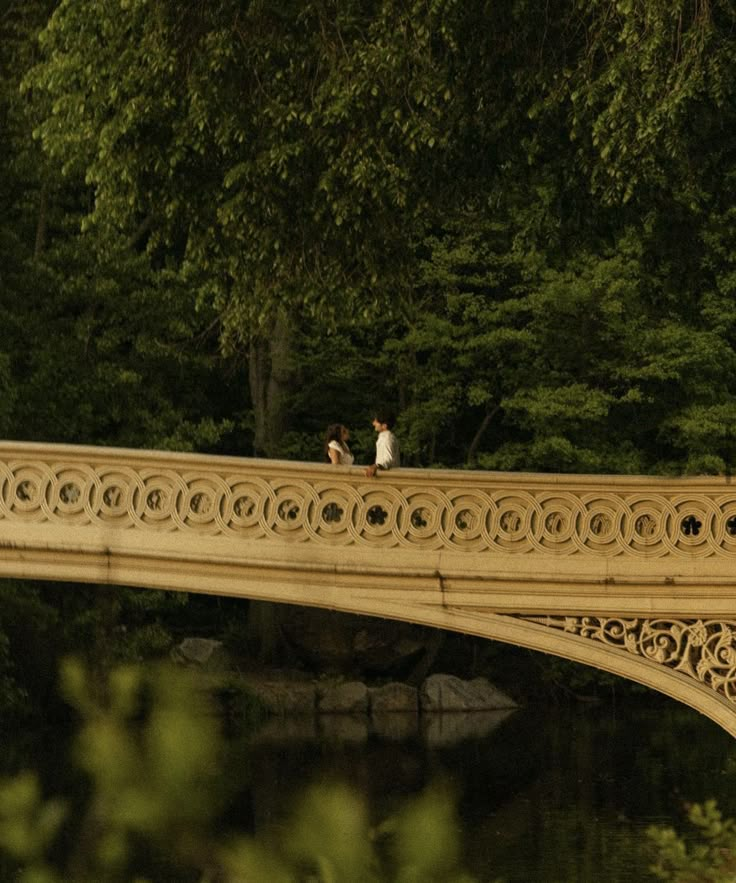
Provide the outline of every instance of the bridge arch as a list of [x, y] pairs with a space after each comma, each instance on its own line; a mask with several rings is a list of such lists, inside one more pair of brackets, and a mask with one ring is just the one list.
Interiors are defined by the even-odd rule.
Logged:
[[302, 604], [407, 621], [472, 634], [557, 655], [637, 681], [695, 708], [736, 736], [736, 496], [727, 477], [664, 479], [644, 477], [576, 476], [400, 469], [368, 481], [359, 469], [311, 464], [145, 451], [6, 442], [0, 444], [0, 576], [141, 586]]

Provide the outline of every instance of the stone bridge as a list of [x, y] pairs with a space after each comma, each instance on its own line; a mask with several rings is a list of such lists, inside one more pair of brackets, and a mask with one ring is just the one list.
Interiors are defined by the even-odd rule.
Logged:
[[694, 707], [736, 736], [736, 491], [729, 477], [664, 478], [399, 469], [366, 480], [361, 469], [316, 464], [122, 449], [0, 442], [0, 576], [169, 589], [309, 605], [412, 622], [476, 635], [566, 657], [645, 684]]

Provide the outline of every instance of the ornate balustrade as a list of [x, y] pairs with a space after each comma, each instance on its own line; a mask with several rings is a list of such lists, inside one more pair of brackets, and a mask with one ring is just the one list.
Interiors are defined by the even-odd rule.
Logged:
[[736, 734], [736, 493], [727, 477], [669, 478], [551, 475], [400, 469], [367, 480], [361, 470], [311, 464], [195, 455], [5, 442], [0, 445], [0, 575], [112, 583], [228, 594], [328, 607], [463, 630], [568, 656], [642, 681], [694, 705]]
[[182, 532], [242, 538], [277, 538], [331, 545], [438, 550], [484, 553], [651, 557], [736, 557], [736, 492], [727, 478], [660, 479], [645, 477], [576, 476], [402, 469], [368, 481], [360, 470], [299, 463], [107, 449], [4, 443], [0, 447], [0, 517], [10, 520]]

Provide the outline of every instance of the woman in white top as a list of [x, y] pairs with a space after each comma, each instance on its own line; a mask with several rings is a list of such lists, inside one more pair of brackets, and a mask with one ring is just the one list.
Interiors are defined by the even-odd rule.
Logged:
[[325, 452], [326, 460], [334, 465], [352, 466], [354, 462], [354, 457], [349, 448], [347, 443], [350, 435], [349, 431], [343, 424], [332, 424], [327, 427], [325, 442]]

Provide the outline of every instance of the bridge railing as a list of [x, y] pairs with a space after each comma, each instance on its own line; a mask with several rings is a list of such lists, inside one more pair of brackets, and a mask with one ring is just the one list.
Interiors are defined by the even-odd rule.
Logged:
[[335, 546], [483, 554], [563, 556], [702, 559], [736, 557], [736, 492], [729, 477], [666, 478], [508, 473], [453, 470], [398, 469], [367, 480], [362, 469], [308, 463], [106, 448], [0, 442], [0, 520], [184, 533], [246, 539], [270, 539]]

